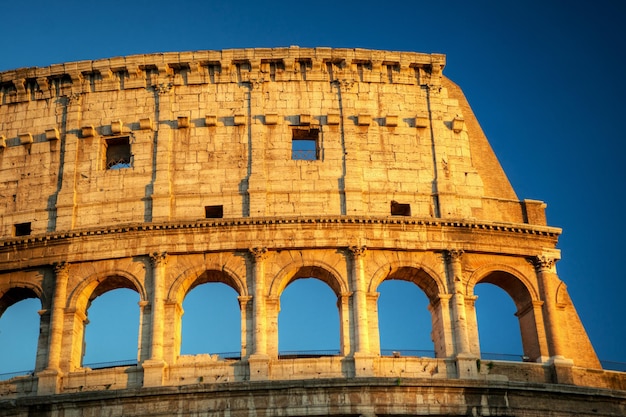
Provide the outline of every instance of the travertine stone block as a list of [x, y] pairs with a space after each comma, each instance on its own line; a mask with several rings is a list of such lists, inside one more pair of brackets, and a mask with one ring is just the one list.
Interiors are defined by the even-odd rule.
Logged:
[[114, 136], [115, 135], [122, 133], [123, 129], [123, 125], [121, 121], [122, 120], [115, 120], [111, 121], [111, 132]]
[[59, 140], [60, 136], [59, 137], [59, 132], [57, 128], [53, 128], [51, 129], [46, 129], [45, 134], [46, 138], [48, 141], [52, 141]]
[[245, 114], [237, 114], [233, 116], [233, 122], [235, 126], [245, 125], [246, 123], [246, 118]]
[[205, 125], [208, 126], [217, 126], [217, 116], [215, 115], [206, 115], [205, 118]]
[[94, 126], [91, 126], [87, 125], [89, 126], [83, 126], [81, 129], [81, 136], [84, 138], [92, 137], [96, 135], [96, 128], [95, 130]]
[[179, 129], [188, 128], [189, 126], [189, 117], [187, 116], [178, 116], [177, 119], [177, 126]]
[[26, 145], [34, 143], [33, 142], [33, 137], [31, 133], [19, 133], [18, 136], [22, 145]]
[[139, 119], [139, 125], [141, 130], [152, 130], [153, 128], [153, 126], [151, 118], [143, 118]]

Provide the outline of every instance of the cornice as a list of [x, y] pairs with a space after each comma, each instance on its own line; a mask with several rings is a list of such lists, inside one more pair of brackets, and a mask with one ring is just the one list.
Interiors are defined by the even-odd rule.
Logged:
[[[62, 63], [43, 67], [22, 68], [0, 72], [0, 101], [3, 105], [73, 94], [87, 94], [100, 91], [124, 90], [164, 84], [185, 85], [217, 83], [249, 83], [261, 79], [269, 81], [336, 81], [342, 79], [350, 79], [371, 82], [393, 82], [426, 85], [434, 84], [439, 85], [446, 59], [444, 54], [336, 48], [302, 48], [294, 46], [287, 48], [231, 49], [227, 50], [159, 53]], [[395, 81], [389, 79], [389, 67], [397, 74]]]
[[342, 216], [315, 216], [310, 217], [298, 216], [299, 217], [261, 218], [239, 218], [212, 220], [181, 221], [156, 223], [143, 223], [116, 225], [89, 228], [18, 237], [13, 237], [0, 239], [0, 251], [4, 251], [8, 248], [31, 244], [46, 243], [52, 243], [69, 239], [102, 235], [110, 235], [148, 231], [170, 231], [184, 229], [206, 229], [278, 225], [330, 224], [361, 225], [385, 225], [396, 226], [405, 228], [410, 226], [436, 228], [445, 228], [463, 230], [475, 230], [499, 233], [539, 236], [557, 239], [563, 230], [555, 227], [522, 224], [460, 220], [427, 219], [396, 217]]

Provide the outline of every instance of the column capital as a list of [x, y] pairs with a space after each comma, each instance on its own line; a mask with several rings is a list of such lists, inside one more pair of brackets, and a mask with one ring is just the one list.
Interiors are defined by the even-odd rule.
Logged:
[[166, 83], [160, 83], [152, 86], [152, 87], [157, 94], [161, 96], [161, 95], [165, 95], [169, 93], [172, 89], [173, 84], [170, 82]]
[[533, 265], [537, 271], [547, 271], [552, 270], [556, 262], [556, 259], [548, 256], [543, 255], [539, 255], [534, 257], [529, 260]]
[[251, 90], [259, 90], [262, 86], [265, 81], [264, 77], [262, 76], [261, 76], [257, 78], [250, 78], [248, 83]]
[[462, 256], [465, 252], [461, 249], [449, 249], [444, 251], [444, 255], [451, 261], [453, 262], [460, 261]]
[[243, 296], [239, 296], [237, 297], [240, 307], [241, 308], [245, 308], [249, 302], [250, 303], [252, 301], [253, 297], [249, 295], [245, 295]]
[[65, 275], [69, 274], [69, 269], [70, 265], [68, 262], [64, 261], [59, 261], [61, 262], [55, 262], [53, 265], [54, 271], [57, 276], [64, 274]]
[[365, 245], [357, 246], [358, 245], [354, 245], [347, 248], [351, 253], [352, 255], [355, 259], [366, 256], [367, 247]]
[[156, 268], [161, 266], [165, 266], [167, 262], [167, 252], [154, 252], [150, 254], [149, 255], [150, 259], [153, 267]]
[[268, 249], [265, 247], [254, 247], [248, 249], [249, 253], [255, 262], [260, 262], [266, 259], [268, 255]]
[[332, 84], [336, 85], [342, 92], [349, 92], [352, 88], [356, 82], [352, 79], [347, 78], [343, 78], [341, 79], [337, 79], [332, 81]]

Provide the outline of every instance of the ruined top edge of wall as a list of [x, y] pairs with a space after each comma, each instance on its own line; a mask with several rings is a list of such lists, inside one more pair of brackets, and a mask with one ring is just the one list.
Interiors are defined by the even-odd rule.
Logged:
[[208, 67], [219, 67], [222, 72], [228, 73], [236, 67], [244, 64], [246, 71], [263, 71], [262, 65], [278, 61], [284, 71], [297, 71], [297, 66], [304, 62], [314, 71], [318, 70], [324, 72], [328, 63], [349, 68], [363, 65], [375, 72], [386, 72], [389, 67], [401, 72], [423, 67], [439, 79], [445, 63], [445, 55], [407, 52], [337, 48], [301, 48], [294, 46], [288, 48], [262, 48], [232, 49], [217, 51], [197, 51], [144, 54], [55, 64], [45, 67], [29, 67], [0, 72], [0, 88], [8, 91], [13, 89], [18, 93], [27, 88], [29, 83], [35, 82], [43, 89], [51, 80], [64, 78], [73, 83], [82, 81], [95, 73], [105, 78], [121, 72], [146, 77], [146, 72], [156, 72], [160, 74], [172, 75], [181, 69], [193, 72], [204, 71]]

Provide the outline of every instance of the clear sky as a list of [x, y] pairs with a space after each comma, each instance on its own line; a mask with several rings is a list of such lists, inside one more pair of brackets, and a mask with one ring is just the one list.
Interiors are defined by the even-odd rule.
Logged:
[[[626, 362], [626, 270], [621, 261], [625, 255], [621, 246], [626, 236], [625, 206], [626, 176], [626, 78], [623, 65], [626, 57], [626, 6], [620, 1], [409, 1], [384, 2], [367, 0], [298, 2], [292, 1], [161, 1], [110, 0], [102, 3], [33, 0], [26, 2], [9, 1], [1, 7], [3, 32], [0, 38], [0, 70], [143, 53], [252, 47], [321, 46], [446, 53], [448, 63], [443, 73], [461, 86], [520, 199], [530, 198], [546, 201], [549, 225], [564, 228], [559, 245], [563, 256], [557, 266], [600, 359]], [[517, 353], [515, 337], [492, 330], [490, 338], [481, 334], [481, 339], [491, 352]], [[421, 342], [389, 339], [391, 344], [411, 344], [389, 348], [419, 348]], [[0, 362], [8, 343], [0, 326]], [[401, 336], [403, 330], [389, 332]]]

